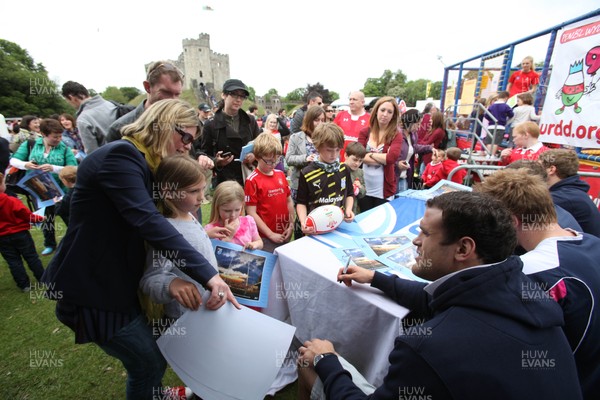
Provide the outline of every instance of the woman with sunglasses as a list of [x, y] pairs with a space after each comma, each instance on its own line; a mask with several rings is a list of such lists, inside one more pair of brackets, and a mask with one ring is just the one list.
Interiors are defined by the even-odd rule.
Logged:
[[[108, 354], [120, 360], [127, 371], [127, 399], [151, 398], [160, 385], [167, 364], [156, 344], [138, 298], [138, 286], [143, 273], [146, 257], [145, 243], [161, 252], [177, 266], [185, 266], [182, 271], [212, 292], [205, 306], [214, 311], [229, 301], [240, 307], [227, 285], [210, 264], [155, 208], [153, 197], [162, 191], [154, 185], [154, 172], [163, 158], [175, 154], [187, 154], [198, 128], [197, 112], [185, 102], [178, 100], [162, 100], [152, 105], [136, 122], [124, 127], [124, 138], [101, 147], [85, 158], [79, 166], [77, 184], [73, 192], [70, 225], [42, 279], [48, 286], [48, 297], [58, 300], [56, 314], [59, 320], [74, 331], [76, 343], [95, 343]], [[196, 310], [202, 303], [198, 289], [190, 282], [183, 294]]]
[[323, 107], [325, 111], [325, 122], [333, 122], [335, 118], [335, 111], [331, 105], [327, 104], [325, 105], [323, 105]]

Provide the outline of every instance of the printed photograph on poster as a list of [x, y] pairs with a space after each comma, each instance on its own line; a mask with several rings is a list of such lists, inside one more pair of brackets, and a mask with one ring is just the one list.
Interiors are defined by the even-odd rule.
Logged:
[[374, 251], [377, 256], [380, 256], [384, 254], [399, 248], [411, 242], [410, 238], [401, 234], [400, 236], [390, 236], [370, 237], [366, 237], [359, 239], [362, 243], [358, 243], [361, 245], [365, 243]]
[[27, 191], [33, 198], [37, 208], [47, 207], [55, 204], [55, 198], [61, 198], [64, 196], [64, 192], [50, 173], [39, 170], [32, 170], [22, 178], [17, 184], [20, 187]]
[[469, 191], [473, 190], [470, 187], [450, 181], [446, 180], [442, 180], [431, 188], [424, 190], [409, 189], [398, 194], [398, 196], [403, 197], [407, 197], [425, 200], [432, 198], [445, 193], [456, 191]]
[[277, 256], [270, 253], [258, 250], [244, 250], [242, 246], [213, 239], [212, 242], [217, 262], [219, 273], [222, 279], [230, 286], [231, 290], [241, 304], [258, 307], [266, 307], [268, 298], [269, 281]]
[[416, 263], [415, 256], [416, 258], [416, 249], [412, 244], [410, 246], [382, 257], [379, 259], [389, 268], [386, 270], [381, 270], [380, 272], [388, 274], [394, 274], [398, 275], [398, 273], [409, 279], [422, 282], [429, 282], [413, 274], [412, 268]]
[[387, 266], [379, 261], [374, 258], [376, 257], [371, 257], [366, 253], [364, 248], [355, 248], [351, 249], [341, 249], [344, 254], [344, 261], [346, 261], [347, 257], [351, 257], [353, 263], [358, 266], [366, 269], [375, 270], [380, 268], [384, 268]]

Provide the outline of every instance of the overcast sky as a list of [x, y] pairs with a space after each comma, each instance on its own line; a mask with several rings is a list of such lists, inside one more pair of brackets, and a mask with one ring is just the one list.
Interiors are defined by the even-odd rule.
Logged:
[[[142, 89], [145, 63], [160, 59], [176, 59], [182, 51], [182, 38], [197, 38], [200, 33], [210, 33], [211, 48], [215, 52], [229, 54], [231, 77], [241, 79], [261, 96], [272, 87], [283, 96], [297, 88], [318, 82], [345, 97], [350, 91], [362, 88], [367, 78], [378, 78], [386, 68], [394, 72], [400, 69], [411, 79], [443, 80], [443, 64], [450, 65], [544, 30], [599, 8], [595, 0], [507, 0], [491, 2], [476, 0], [428, 1], [274, 0], [176, 0], [164, 1], [104, 0], [100, 2], [3, 0], [0, 37], [16, 43], [28, 51], [35, 61], [44, 64], [51, 79], [60, 84], [72, 79], [101, 93], [107, 86], [133, 86]], [[544, 40], [530, 48], [518, 47], [515, 57], [519, 59], [530, 53], [539, 61], [544, 58], [548, 41]], [[202, 10], [206, 5], [215, 11]]]

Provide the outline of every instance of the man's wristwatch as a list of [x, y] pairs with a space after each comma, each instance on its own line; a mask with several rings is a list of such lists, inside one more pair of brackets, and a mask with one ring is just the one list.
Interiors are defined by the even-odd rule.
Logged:
[[332, 356], [331, 355], [335, 356], [337, 354], [330, 352], [327, 353], [319, 354], [314, 357], [313, 362], [313, 366], [316, 367], [317, 363], [322, 359], [328, 356]]

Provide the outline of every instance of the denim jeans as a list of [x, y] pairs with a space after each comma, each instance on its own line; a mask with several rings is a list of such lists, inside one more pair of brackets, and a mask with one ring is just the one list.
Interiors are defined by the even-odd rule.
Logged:
[[30, 286], [30, 280], [25, 270], [22, 258], [24, 258], [35, 277], [39, 281], [43, 274], [44, 270], [40, 259], [37, 253], [33, 239], [29, 231], [25, 231], [20, 232], [3, 236], [0, 236], [0, 252], [7, 263], [14, 280], [19, 288], [23, 289]]
[[119, 331], [107, 342], [99, 346], [108, 354], [120, 360], [128, 373], [126, 386], [127, 400], [143, 400], [152, 399], [156, 393], [160, 393], [161, 387], [161, 381], [166, 369], [166, 362], [153, 337], [151, 328], [147, 324], [145, 316], [140, 315]]

